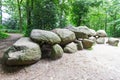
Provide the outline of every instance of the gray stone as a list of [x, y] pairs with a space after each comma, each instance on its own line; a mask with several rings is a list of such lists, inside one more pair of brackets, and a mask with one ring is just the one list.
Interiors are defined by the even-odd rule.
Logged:
[[34, 63], [40, 60], [41, 56], [41, 50], [38, 44], [37, 44], [33, 42], [28, 38], [22, 38], [20, 39], [16, 42], [13, 44], [13, 46], [8, 49], [4, 54], [3, 59], [5, 64], [8, 65], [26, 65]]
[[56, 44], [52, 46], [51, 56], [50, 54], [51, 59], [57, 59], [61, 58], [64, 52], [63, 51], [62, 47], [60, 45]]
[[89, 39], [93, 41], [95, 43], [96, 42], [96, 38], [92, 36], [93, 37], [89, 37]]
[[114, 46], [118, 46], [119, 40], [120, 39], [112, 38], [108, 38], [108, 42], [106, 42], [110, 45]]
[[74, 41], [76, 38], [75, 33], [67, 29], [54, 29], [53, 32], [55, 32], [61, 39], [61, 43], [59, 44], [64, 45], [65, 45], [69, 43]]
[[88, 49], [92, 47], [94, 43], [93, 41], [88, 39], [85, 39], [81, 42], [83, 43], [83, 47], [84, 49]]
[[78, 41], [77, 44], [78, 50], [83, 50], [83, 46], [82, 41]]
[[84, 26], [80, 26], [78, 27], [66, 27], [66, 29], [68, 29], [74, 32], [76, 36], [77, 40], [79, 38], [88, 38], [89, 35], [94, 35], [93, 30], [88, 28], [89, 27]]
[[89, 35], [92, 36], [96, 36], [96, 31], [92, 29], [90, 29], [91, 34]]
[[78, 45], [73, 42], [72, 42], [68, 44], [64, 47], [64, 52], [67, 53], [74, 53], [74, 52], [78, 51], [77, 46]]
[[60, 37], [56, 34], [50, 31], [41, 30], [37, 29], [36, 29], [32, 30], [32, 31], [30, 36], [32, 40], [36, 42], [42, 43], [53, 44], [51, 45], [56, 44], [61, 42], [61, 41]]
[[99, 30], [96, 32], [96, 36], [103, 37], [107, 37], [107, 33], [103, 30]]
[[98, 44], [104, 44], [105, 42], [105, 38], [101, 37], [97, 39], [96, 42]]

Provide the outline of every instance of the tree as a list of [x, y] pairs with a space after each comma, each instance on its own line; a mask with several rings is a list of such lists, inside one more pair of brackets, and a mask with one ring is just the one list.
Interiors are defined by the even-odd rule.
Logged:
[[33, 27], [36, 28], [50, 30], [57, 27], [58, 18], [57, 17], [57, 12], [58, 14], [56, 6], [53, 1], [49, 0], [41, 0], [43, 1], [39, 0], [35, 0], [34, 3], [33, 9], [33, 13], [32, 16], [33, 14], [32, 20], [33, 18], [32, 23], [33, 21]]
[[86, 0], [75, 0], [71, 5], [71, 22], [76, 26], [80, 26], [82, 24], [83, 20], [83, 19], [86, 15], [88, 13], [90, 2]]
[[27, 24], [26, 29], [25, 36], [29, 36], [31, 31], [33, 27], [32, 26], [32, 15], [33, 5], [34, 1], [32, 0], [26, 0], [26, 14]]
[[21, 8], [21, 4], [23, 0], [17, 0], [18, 11], [19, 17], [19, 23], [20, 31], [22, 31], [22, 17]]

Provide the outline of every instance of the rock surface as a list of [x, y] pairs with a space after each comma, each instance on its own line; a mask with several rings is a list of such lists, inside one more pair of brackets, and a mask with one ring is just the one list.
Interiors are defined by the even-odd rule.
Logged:
[[66, 28], [74, 32], [77, 38], [88, 38], [88, 35], [91, 35], [92, 33], [90, 29], [88, 27], [84, 26], [81, 26], [77, 27], [68, 27]]
[[93, 41], [95, 43], [96, 42], [96, 38], [92, 36], [93, 37], [89, 37], [89, 39]]
[[76, 42], [78, 50], [83, 50], [83, 46], [82, 41], [77, 41], [77, 44]]
[[61, 58], [64, 52], [63, 51], [62, 47], [60, 45], [56, 44], [52, 46], [51, 56], [50, 54], [51, 59], [57, 59]]
[[108, 42], [106, 42], [110, 45], [114, 46], [118, 46], [119, 40], [115, 38], [108, 38]]
[[4, 63], [7, 65], [26, 65], [34, 63], [40, 60], [41, 56], [41, 51], [39, 45], [33, 42], [28, 38], [23, 38], [19, 39], [15, 44], [14, 42], [13, 46], [8, 49], [5, 53], [3, 57]]
[[93, 41], [88, 39], [85, 39], [81, 42], [83, 43], [83, 47], [84, 49], [88, 49], [92, 47], [94, 43]]
[[103, 30], [99, 30], [96, 32], [96, 36], [103, 37], [107, 37], [107, 33]]
[[104, 44], [105, 42], [105, 38], [101, 37], [97, 39], [96, 42], [98, 44]]
[[72, 42], [68, 44], [67, 44], [64, 49], [64, 52], [67, 53], [73, 53], [77, 51], [78, 51], [77, 46], [78, 45], [73, 42]]
[[75, 34], [73, 34], [75, 33], [67, 29], [54, 29], [53, 32], [55, 32], [61, 39], [61, 43], [60, 44], [64, 45], [69, 43], [75, 40], [76, 38]]
[[96, 31], [92, 29], [90, 29], [91, 34], [89, 35], [92, 36], [96, 36]]
[[34, 29], [34, 31], [33, 29], [30, 36], [33, 41], [41, 43], [44, 43], [53, 44], [51, 45], [56, 44], [61, 42], [61, 41], [60, 37], [56, 34], [50, 31], [40, 30], [38, 29]]

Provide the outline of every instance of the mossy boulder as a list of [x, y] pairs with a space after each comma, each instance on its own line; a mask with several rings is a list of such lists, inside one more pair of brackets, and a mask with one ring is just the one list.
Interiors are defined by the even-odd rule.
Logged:
[[90, 36], [96, 36], [96, 31], [93, 29], [89, 29], [91, 33]]
[[82, 41], [78, 40], [73, 41], [77, 44], [78, 51], [79, 50], [83, 50], [83, 46]]
[[112, 38], [108, 38], [108, 42], [106, 42], [110, 45], [114, 46], [118, 46], [119, 40], [120, 39]]
[[51, 30], [58, 35], [61, 39], [61, 43], [59, 44], [63, 45], [67, 44], [75, 40], [76, 38], [75, 33], [67, 29], [53, 29], [55, 30]]
[[97, 39], [96, 42], [98, 44], [104, 44], [105, 42], [105, 38], [103, 37], [101, 37]]
[[76, 44], [73, 42], [72, 42], [68, 44], [64, 47], [64, 52], [67, 53], [76, 53], [74, 52], [78, 51], [77, 44]]
[[30, 38], [34, 41], [39, 43], [43, 43], [52, 44], [53, 45], [61, 42], [61, 41], [60, 37], [56, 34], [50, 31], [48, 31], [37, 29], [33, 29], [31, 33]]
[[82, 41], [84, 49], [88, 49], [92, 47], [94, 43], [93, 41], [88, 39], [85, 39]]
[[106, 34], [105, 30], [99, 30], [96, 32], [96, 36], [103, 37], [107, 37], [107, 32]]
[[64, 52], [63, 51], [62, 47], [60, 45], [56, 44], [52, 46], [51, 55], [50, 54], [51, 59], [57, 59], [61, 58]]
[[88, 27], [84, 26], [80, 26], [78, 27], [66, 27], [66, 29], [68, 29], [74, 32], [78, 40], [78, 38], [88, 38], [89, 36], [90, 35], [94, 33], [92, 32], [91, 31]]
[[41, 50], [38, 44], [37, 44], [33, 42], [28, 38], [22, 38], [20, 39], [11, 46], [13, 47], [11, 47], [4, 53], [3, 60], [6, 65], [27, 65], [32, 64], [40, 60], [41, 56]]
[[95, 43], [96, 42], [96, 38], [92, 36], [93, 37], [89, 37], [89, 39], [93, 41]]

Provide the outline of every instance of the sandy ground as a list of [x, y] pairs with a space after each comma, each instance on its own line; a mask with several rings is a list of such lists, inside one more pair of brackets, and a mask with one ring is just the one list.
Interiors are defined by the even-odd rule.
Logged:
[[79, 51], [75, 53], [71, 54], [64, 53], [63, 57], [61, 59], [53, 61], [49, 60], [41, 60], [38, 62], [32, 65], [27, 66], [15, 67], [7, 67], [0, 65], [0, 80], [120, 80], [120, 44], [119, 47], [115, 47], [105, 44], [99, 45], [97, 44], [93, 46], [93, 50], [85, 50]]

